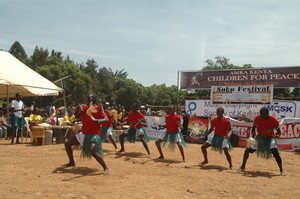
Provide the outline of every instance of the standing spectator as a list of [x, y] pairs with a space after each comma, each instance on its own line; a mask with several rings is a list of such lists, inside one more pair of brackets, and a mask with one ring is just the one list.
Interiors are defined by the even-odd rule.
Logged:
[[182, 117], [183, 121], [181, 133], [184, 135], [187, 135], [188, 131], [188, 125], [190, 116], [188, 114], [187, 115], [185, 111], [182, 111]]
[[11, 113], [12, 111], [11, 120], [11, 125], [13, 129], [12, 136], [11, 144], [14, 144], [14, 140], [15, 136], [17, 137], [16, 140], [16, 144], [22, 144], [19, 142], [19, 138], [21, 135], [21, 133], [25, 125], [24, 118], [23, 119], [24, 107], [25, 109], [24, 103], [20, 100], [22, 99], [22, 95], [19, 93], [17, 93], [16, 96], [16, 100], [13, 100], [11, 104]]

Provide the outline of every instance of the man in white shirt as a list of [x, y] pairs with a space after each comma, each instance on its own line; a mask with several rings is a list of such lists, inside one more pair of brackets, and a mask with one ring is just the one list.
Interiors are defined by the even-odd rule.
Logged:
[[20, 93], [17, 93], [16, 96], [16, 100], [13, 100], [11, 104], [11, 113], [12, 111], [11, 120], [11, 125], [13, 129], [12, 138], [11, 144], [13, 144], [15, 135], [17, 136], [16, 140], [16, 144], [22, 144], [19, 142], [19, 138], [21, 134], [21, 132], [24, 126], [23, 115], [24, 109], [24, 105], [22, 101], [21, 102], [22, 96]]

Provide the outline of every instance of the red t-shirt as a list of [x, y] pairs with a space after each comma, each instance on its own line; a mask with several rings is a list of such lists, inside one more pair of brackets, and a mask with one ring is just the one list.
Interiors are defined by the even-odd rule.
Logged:
[[105, 113], [108, 118], [109, 122], [103, 123], [100, 124], [104, 127], [113, 127], [113, 116], [111, 115], [109, 111], [105, 111]]
[[[81, 120], [83, 125], [82, 128], [82, 133], [85, 135], [95, 134], [100, 135], [100, 130], [101, 126], [95, 123], [86, 113], [86, 112], [89, 107], [90, 106], [85, 106], [81, 112], [80, 110]], [[96, 105], [95, 104], [95, 108], [97, 111], [96, 113], [92, 113], [92, 116], [96, 119], [101, 119], [105, 117], [106, 115], [101, 112], [100, 108]]]
[[214, 134], [220, 136], [225, 136], [229, 133], [228, 130], [230, 126], [230, 122], [224, 117], [221, 119], [220, 119], [217, 117], [216, 116], [213, 120], [212, 118], [211, 125], [214, 129]]
[[143, 126], [144, 125], [140, 124], [136, 126], [135, 126], [137, 123], [139, 119], [144, 119], [144, 115], [140, 112], [135, 113], [135, 114], [132, 112], [131, 111], [128, 115], [128, 120], [131, 121], [131, 128], [142, 128]]
[[271, 116], [270, 115], [268, 119], [263, 119], [260, 115], [256, 116], [254, 122], [254, 126], [256, 123], [257, 127], [257, 131], [260, 136], [265, 137], [270, 137], [274, 135], [274, 130], [269, 131], [265, 133], [264, 132], [269, 129], [272, 128], [277, 128], [279, 127], [279, 123], [277, 119], [275, 117]]
[[167, 115], [166, 118], [166, 128], [168, 133], [177, 133], [179, 129], [178, 124], [179, 123], [180, 125], [181, 119], [177, 114], [172, 114], [174, 115]]

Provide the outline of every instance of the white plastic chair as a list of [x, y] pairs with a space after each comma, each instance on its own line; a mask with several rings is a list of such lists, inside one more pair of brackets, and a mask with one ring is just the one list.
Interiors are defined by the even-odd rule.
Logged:
[[32, 133], [29, 126], [29, 117], [25, 117], [24, 120], [25, 120], [26, 130], [27, 130], [26, 133], [25, 143], [27, 142], [27, 138], [29, 134], [30, 135], [31, 141], [31, 143], [33, 138]]
[[65, 118], [58, 118], [58, 125], [61, 126], [62, 126], [63, 122], [63, 119]]

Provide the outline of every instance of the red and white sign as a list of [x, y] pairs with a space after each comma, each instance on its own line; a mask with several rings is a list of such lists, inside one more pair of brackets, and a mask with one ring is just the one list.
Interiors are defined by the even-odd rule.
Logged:
[[[285, 151], [296, 151], [300, 150], [300, 118], [287, 118], [285, 119], [278, 120], [280, 121], [281, 137], [275, 140], [277, 140], [277, 144], [279, 149]], [[247, 140], [249, 137], [251, 132], [252, 124], [253, 123], [243, 122], [229, 118], [231, 124], [232, 132], [237, 135], [239, 136], [239, 147], [246, 147], [247, 145]]]

